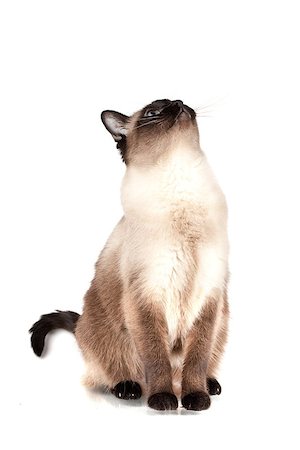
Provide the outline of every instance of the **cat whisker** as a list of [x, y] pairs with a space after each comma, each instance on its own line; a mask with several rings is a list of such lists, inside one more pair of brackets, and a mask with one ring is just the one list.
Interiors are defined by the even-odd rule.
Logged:
[[214, 107], [219, 104], [221, 103], [222, 99], [218, 98], [220, 99], [216, 99], [204, 104], [203, 104], [196, 108], [197, 110], [202, 109], [211, 108], [209, 107]]
[[204, 112], [205, 113], [209, 112], [210, 113], [214, 111], [212, 108], [208, 107], [204, 107], [200, 108], [197, 108], [195, 109], [196, 113], [200, 113]]
[[196, 111], [210, 110], [214, 109], [210, 106], [212, 105], [203, 105], [203, 106], [195, 108]]
[[138, 120], [142, 121], [149, 121], [159, 118], [157, 117], [161, 117], [158, 115], [154, 115], [156, 116], [147, 117], [143, 117]]
[[176, 116], [175, 118], [175, 122], [177, 122], [179, 117], [182, 112], [181, 109]]
[[214, 117], [210, 114], [208, 114], [196, 113], [196, 116], [200, 118], [209, 118], [207, 117], [211, 118]]
[[204, 117], [203, 113], [208, 114], [213, 116], [216, 111], [226, 102], [226, 96], [224, 96], [211, 101], [205, 104], [200, 105], [196, 108], [195, 109], [197, 116], [202, 117]]
[[159, 124], [163, 122], [163, 120], [154, 120], [147, 122], [133, 128], [133, 129], [137, 129], [148, 125], [155, 124]]

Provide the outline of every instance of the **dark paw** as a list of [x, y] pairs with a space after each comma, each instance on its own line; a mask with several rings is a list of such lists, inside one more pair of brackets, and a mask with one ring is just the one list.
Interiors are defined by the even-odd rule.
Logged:
[[207, 386], [209, 394], [210, 395], [220, 395], [222, 390], [221, 387], [221, 386], [218, 381], [214, 378], [208, 378], [207, 381]]
[[210, 398], [208, 394], [206, 392], [202, 391], [197, 391], [199, 392], [193, 392], [184, 396], [182, 399], [182, 406], [188, 410], [193, 410], [198, 411], [208, 409], [210, 405]]
[[126, 380], [126, 381], [119, 382], [111, 391], [116, 397], [120, 399], [133, 400], [138, 399], [141, 397], [142, 393], [141, 387], [140, 387], [139, 383], [130, 380]]
[[150, 396], [148, 400], [148, 406], [156, 410], [176, 410], [178, 407], [178, 402], [177, 398], [174, 394], [165, 392], [161, 392], [163, 393], [156, 393]]

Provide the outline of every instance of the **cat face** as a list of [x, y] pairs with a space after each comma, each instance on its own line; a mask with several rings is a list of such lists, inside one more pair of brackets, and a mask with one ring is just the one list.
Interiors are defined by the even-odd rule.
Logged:
[[102, 112], [101, 117], [103, 123], [117, 143], [117, 147], [120, 151], [123, 161], [127, 164], [145, 164], [154, 163], [165, 154], [172, 150], [172, 146], [180, 144], [185, 145], [198, 145], [198, 131], [195, 111], [180, 100], [173, 101], [166, 99], [154, 101], [131, 116], [127, 116], [114, 111], [107, 110]]

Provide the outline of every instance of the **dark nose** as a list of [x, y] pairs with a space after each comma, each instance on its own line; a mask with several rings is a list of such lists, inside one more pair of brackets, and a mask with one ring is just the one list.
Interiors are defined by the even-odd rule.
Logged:
[[183, 106], [184, 106], [182, 101], [180, 100], [176, 100], [172, 102], [173, 104], [181, 108], [183, 108]]

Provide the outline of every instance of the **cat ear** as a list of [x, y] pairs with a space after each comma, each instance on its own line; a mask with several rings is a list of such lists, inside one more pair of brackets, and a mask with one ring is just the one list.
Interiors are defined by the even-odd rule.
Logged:
[[106, 110], [101, 113], [101, 119], [103, 123], [106, 128], [111, 134], [116, 142], [120, 141], [126, 136], [127, 132], [127, 128], [126, 128], [128, 121], [129, 117], [115, 111]]

